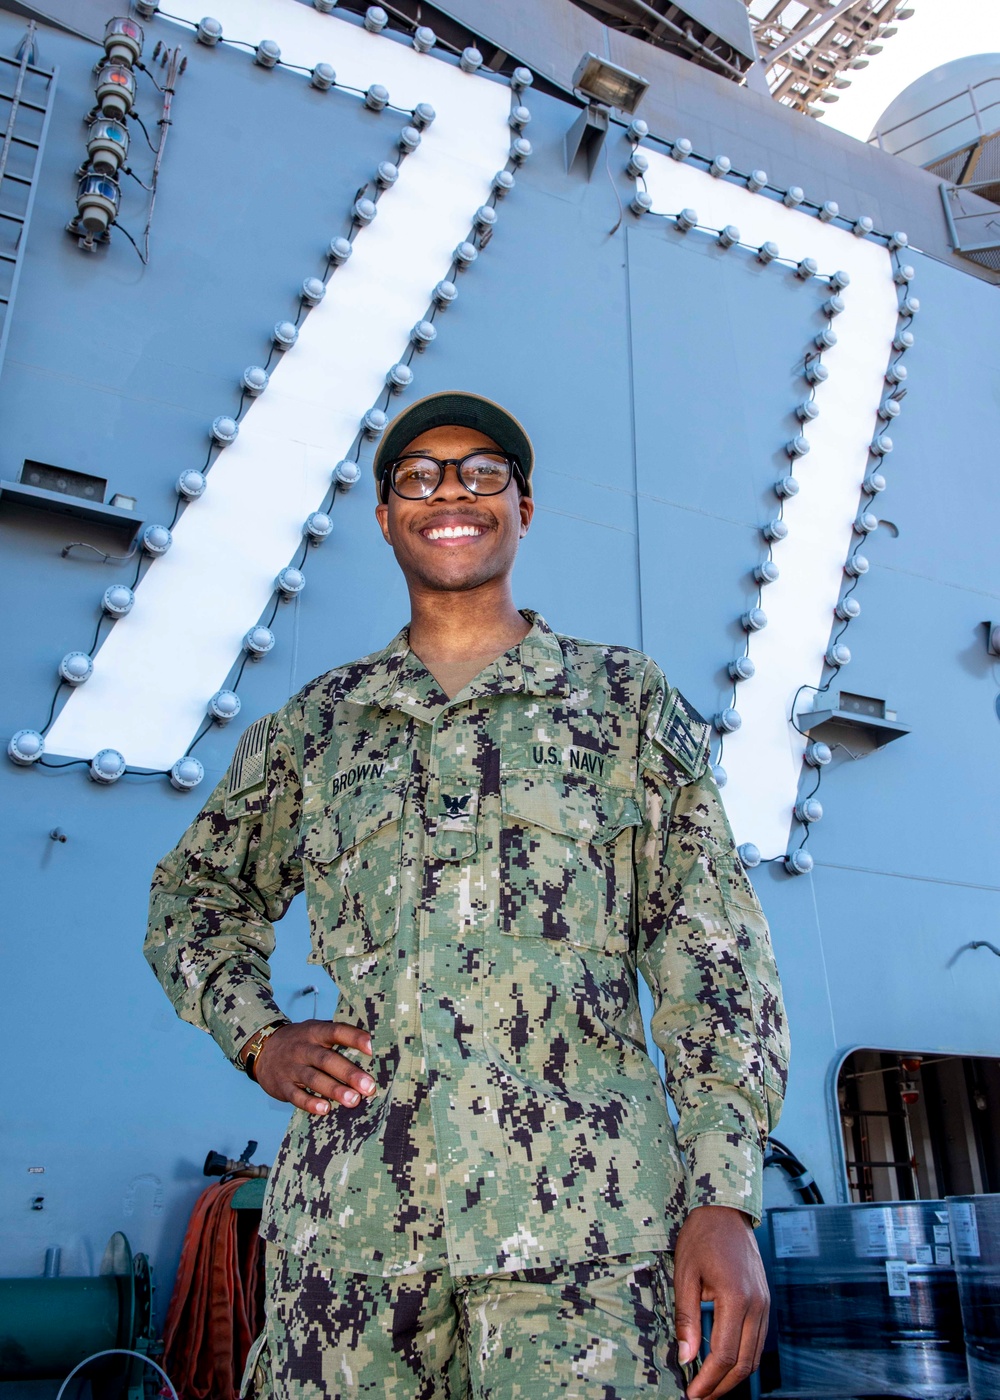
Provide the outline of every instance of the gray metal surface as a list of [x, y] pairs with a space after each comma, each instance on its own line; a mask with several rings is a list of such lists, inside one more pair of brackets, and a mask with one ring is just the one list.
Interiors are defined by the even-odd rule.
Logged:
[[[1000, 886], [995, 837], [996, 674], [980, 626], [1000, 611], [995, 574], [1000, 375], [989, 288], [941, 250], [935, 180], [667, 55], [656, 55], [650, 123], [861, 213], [902, 228], [936, 256], [912, 253], [922, 305], [891, 477], [879, 510], [899, 526], [874, 535], [862, 617], [852, 627], [851, 689], [886, 698], [913, 732], [863, 760], [839, 754], [823, 782], [824, 819], [812, 840], [814, 875], [792, 880], [777, 863], [753, 876], [772, 924], [791, 1017], [794, 1067], [781, 1135], [814, 1173], [829, 1200], [846, 1190], [830, 1072], [852, 1045], [998, 1056], [996, 958], [967, 946], [996, 924]], [[749, 577], [801, 389], [802, 334], [818, 329], [787, 281], [763, 279], [752, 256], [728, 264], [710, 239], [671, 240], [660, 222], [616, 221], [635, 188], [622, 171], [629, 150], [619, 127], [607, 137], [611, 177], [566, 172], [563, 141], [576, 106], [530, 92], [532, 155], [502, 207], [498, 227], [418, 366], [421, 393], [461, 385], [503, 401], [529, 426], [536, 447], [538, 512], [518, 565], [516, 599], [570, 633], [645, 646], [704, 714], [714, 711], [752, 589]], [[308, 591], [280, 614], [281, 646], [243, 676], [241, 720], [201, 742], [206, 785], [183, 795], [161, 778], [130, 777], [102, 790], [79, 769], [25, 769], [0, 761], [0, 801], [13, 814], [4, 846], [8, 1076], [0, 1216], [10, 1274], [37, 1274], [47, 1246], [61, 1245], [67, 1275], [91, 1271], [96, 1245], [121, 1225], [157, 1266], [162, 1309], [207, 1147], [235, 1156], [250, 1135], [270, 1160], [287, 1114], [229, 1068], [211, 1043], [177, 1022], [140, 956], [149, 873], [223, 771], [241, 730], [317, 673], [383, 644], [406, 618], [405, 592], [374, 524], [368, 478], [337, 503], [335, 536], [310, 556]], [[207, 424], [233, 406], [242, 367], [255, 362], [385, 147], [387, 127], [342, 94], [316, 94], [303, 74], [266, 73], [237, 49], [206, 50], [158, 20], [148, 34], [184, 42], [190, 59], [164, 164], [148, 269], [121, 238], [87, 258], [65, 232], [92, 94], [93, 47], [53, 28], [41, 31], [41, 57], [61, 70], [0, 394], [0, 478], [16, 478], [25, 457], [107, 478], [109, 492], [137, 496], [143, 520], [170, 518], [177, 473], [204, 460]], [[101, 527], [10, 505], [0, 500], [0, 589], [8, 624], [1, 734], [44, 721], [59, 657], [92, 637], [101, 593], [123, 570], [62, 548], [79, 539], [120, 555], [121, 539]], [[490, 8], [497, 41], [530, 62], [571, 63], [592, 43], [575, 6], [512, 3]], [[293, 1016], [312, 1015], [305, 921], [297, 905], [283, 922], [273, 972], [276, 996]], [[0, 51], [13, 51], [25, 21], [0, 10]], [[104, 21], [106, 7], [70, 5], [81, 28]], [[332, 1015], [333, 995], [320, 982], [318, 1015]], [[625, 41], [614, 40], [611, 57], [635, 67]]]
[[754, 57], [755, 51], [750, 24], [745, 5], [739, 0], [734, 4], [729, 0], [685, 0], [682, 8], [691, 18], [749, 57]]
[[756, 54], [748, 13], [741, 0], [686, 0], [683, 5], [668, 0], [656, 6], [647, 0], [572, 0], [614, 30], [625, 30], [646, 42], [706, 65], [714, 70], [727, 72], [736, 82]]
[[[880, 228], [907, 230], [914, 246], [937, 258], [993, 281], [1000, 280], [990, 268], [977, 269], [962, 261], [950, 244], [934, 177], [892, 159], [773, 101], [765, 94], [742, 88], [737, 94], [731, 81], [632, 37], [611, 32], [568, 0], [507, 0], [500, 6], [489, 0], [450, 0], [438, 8], [569, 93], [574, 68], [585, 51], [603, 52], [613, 61], [648, 78], [652, 86], [640, 112], [654, 133], [670, 140], [686, 135], [698, 149], [726, 153], [738, 169], [764, 168], [777, 185], [802, 184], [810, 198], [835, 200], [844, 207], [869, 214]], [[102, 0], [43, 0], [44, 12], [95, 37], [102, 32], [107, 13]]]
[[506, 0], [502, 7], [485, 0], [451, 0], [443, 9], [568, 92], [576, 62], [585, 51], [605, 52], [613, 61], [646, 77], [652, 85], [640, 112], [654, 133], [671, 140], [685, 135], [700, 149], [727, 154], [739, 169], [764, 168], [778, 185], [801, 184], [811, 198], [836, 200], [843, 207], [869, 213], [883, 229], [905, 228], [915, 246], [936, 257], [960, 265], [950, 244], [937, 197], [937, 179], [873, 150], [865, 152], [861, 143], [745, 88], [736, 95], [731, 81], [626, 35], [613, 33], [566, 0], [540, 6], [533, 0]]

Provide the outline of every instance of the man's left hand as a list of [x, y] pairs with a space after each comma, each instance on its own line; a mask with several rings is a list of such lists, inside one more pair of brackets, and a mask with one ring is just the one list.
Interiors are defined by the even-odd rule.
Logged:
[[695, 1359], [701, 1344], [701, 1300], [715, 1303], [709, 1355], [686, 1391], [690, 1400], [714, 1400], [748, 1377], [759, 1363], [768, 1324], [769, 1294], [763, 1266], [748, 1216], [738, 1210], [720, 1206], [703, 1206], [692, 1209], [680, 1231], [676, 1245], [674, 1283], [676, 1327], [681, 1364]]

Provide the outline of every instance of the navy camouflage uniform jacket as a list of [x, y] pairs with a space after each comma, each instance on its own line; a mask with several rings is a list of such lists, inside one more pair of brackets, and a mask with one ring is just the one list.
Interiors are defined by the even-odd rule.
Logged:
[[[641, 652], [557, 636], [533, 613], [531, 632], [450, 701], [409, 648], [405, 630], [379, 653], [329, 672], [244, 733], [228, 773], [154, 879], [146, 955], [181, 1017], [210, 1032], [233, 1062], [252, 1033], [281, 1015], [268, 982], [274, 922], [304, 889], [310, 917], [313, 962], [324, 965], [340, 990], [337, 1017], [371, 1032], [376, 1098], [320, 1117], [296, 1110], [269, 1179], [262, 1234], [281, 1247], [348, 1270], [386, 1276], [443, 1267], [465, 1276], [672, 1247], [690, 1208], [715, 1203], [761, 1216], [762, 1148], [780, 1110], [788, 1053], [785, 1019], [766, 921], [738, 858], [708, 762], [708, 729]], [[647, 1054], [637, 992], [637, 971], [653, 992], [652, 1035], [665, 1056], [667, 1088], [680, 1117], [675, 1134], [660, 1077]]]

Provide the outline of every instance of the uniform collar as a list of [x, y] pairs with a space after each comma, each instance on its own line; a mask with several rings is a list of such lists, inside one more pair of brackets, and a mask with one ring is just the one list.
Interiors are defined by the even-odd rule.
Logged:
[[[572, 685], [559, 639], [537, 612], [523, 608], [522, 613], [532, 625], [528, 635], [489, 666], [459, 694], [464, 699], [507, 693], [522, 693], [556, 698], [570, 696]], [[346, 701], [362, 705], [377, 705], [384, 709], [399, 709], [423, 719], [432, 719], [443, 706], [450, 703], [430, 674], [409, 647], [408, 629], [404, 627], [384, 649], [370, 658], [361, 677], [342, 697]]]
[[523, 688], [525, 693], [560, 698], [568, 697], [573, 689], [564, 654], [558, 637], [549, 627], [541, 615], [525, 608], [522, 613], [532, 624], [531, 630], [522, 641], [519, 648], [523, 677]]

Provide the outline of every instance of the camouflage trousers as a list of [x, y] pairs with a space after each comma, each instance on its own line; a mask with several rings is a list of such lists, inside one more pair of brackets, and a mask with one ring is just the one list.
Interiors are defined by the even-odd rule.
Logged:
[[268, 1246], [266, 1326], [250, 1354], [240, 1395], [246, 1400], [333, 1400], [369, 1397], [386, 1400], [619, 1400], [639, 1395], [683, 1398], [686, 1383], [678, 1365], [673, 1330], [672, 1255], [650, 1253], [594, 1260], [574, 1265], [459, 1278], [442, 1269], [393, 1278], [336, 1272]]

